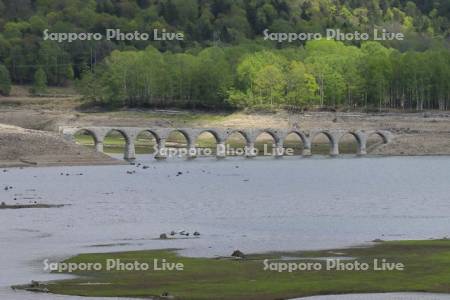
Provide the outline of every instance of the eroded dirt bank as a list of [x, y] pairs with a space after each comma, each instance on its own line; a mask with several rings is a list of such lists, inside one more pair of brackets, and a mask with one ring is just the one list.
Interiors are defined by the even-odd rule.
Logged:
[[14, 126], [0, 124], [0, 166], [8, 167], [9, 166], [31, 166], [54, 165], [79, 165], [102, 164], [113, 164], [120, 163], [116, 160], [108, 156], [70, 142], [65, 140], [56, 133], [26, 129]]

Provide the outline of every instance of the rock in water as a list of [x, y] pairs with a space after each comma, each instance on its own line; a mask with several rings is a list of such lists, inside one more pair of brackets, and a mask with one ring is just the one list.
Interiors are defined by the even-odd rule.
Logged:
[[160, 298], [165, 299], [175, 299], [175, 297], [171, 295], [167, 292], [163, 292], [160, 297]]
[[245, 258], [245, 257], [244, 253], [239, 250], [235, 250], [232, 254], [231, 256], [234, 257], [241, 258]]
[[30, 286], [33, 287], [38, 287], [40, 284], [38, 281], [32, 280]]

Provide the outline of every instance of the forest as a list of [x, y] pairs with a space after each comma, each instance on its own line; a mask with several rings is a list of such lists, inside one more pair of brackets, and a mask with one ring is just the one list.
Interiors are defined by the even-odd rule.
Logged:
[[[327, 108], [368, 109], [387, 110], [392, 109], [413, 110], [434, 109], [447, 110], [450, 106], [450, 1], [356, 0], [77, 0], [0, 0], [0, 94], [8, 95], [11, 84], [33, 85], [32, 93], [45, 93], [46, 86], [64, 86], [74, 82], [86, 99], [105, 106], [118, 107], [174, 107], [216, 109], [231, 108], [287, 108], [304, 109]], [[278, 32], [324, 32], [329, 28], [337, 28], [345, 32], [369, 32], [378, 29], [404, 33], [404, 41], [347, 41], [321, 40], [284, 43], [264, 39], [263, 31]], [[43, 40], [43, 32], [85, 32], [102, 33], [111, 28], [127, 32], [151, 32], [156, 29], [183, 33], [185, 39], [172, 41], [75, 41], [71, 43]]]

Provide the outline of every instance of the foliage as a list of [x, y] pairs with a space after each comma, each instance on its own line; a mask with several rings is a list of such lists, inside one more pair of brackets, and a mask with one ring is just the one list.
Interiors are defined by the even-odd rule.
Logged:
[[[260, 106], [276, 107], [290, 105], [305, 108], [319, 106], [356, 108], [363, 107], [418, 109], [448, 109], [450, 98], [449, 87], [450, 77], [449, 65], [450, 1], [346, 0], [262, 0], [254, 1], [182, 0], [36, 0], [0, 1], [0, 64], [7, 66], [12, 82], [20, 84], [33, 83], [38, 70], [42, 68], [45, 73], [47, 84], [60, 86], [75, 78], [86, 97], [112, 106], [176, 106], [220, 108], [230, 105], [237, 107]], [[364, 42], [350, 41], [344, 43], [324, 40], [308, 42], [281, 43], [263, 40], [263, 31], [267, 29], [272, 32], [324, 32], [328, 28], [335, 28], [347, 32], [372, 32], [375, 27], [405, 34], [405, 41]], [[182, 32], [185, 36], [183, 41], [90, 41], [58, 42], [43, 39], [43, 32], [97, 32], [105, 35], [107, 28], [116, 28], [124, 32], [138, 31], [152, 33], [154, 29], [165, 29], [171, 32]]]
[[8, 96], [10, 94], [11, 86], [11, 81], [8, 69], [3, 65], [0, 64], [0, 95]]
[[116, 51], [106, 60], [104, 65], [94, 73], [88, 73], [84, 77], [80, 85], [87, 87], [81, 90], [87, 96], [113, 106], [156, 106], [179, 105], [185, 107], [201, 106], [206, 107], [223, 107], [226, 94], [232, 83], [232, 77], [231, 70], [224, 51], [219, 48], [208, 48], [201, 51], [197, 54], [163, 54], [150, 46], [144, 51]]
[[31, 91], [34, 94], [41, 94], [46, 92], [47, 88], [47, 76], [43, 68], [39, 68], [36, 72], [34, 78], [34, 83], [32, 88]]
[[[423, 52], [410, 51], [403, 53], [387, 48], [376, 42], [364, 42], [360, 48], [329, 40], [310, 41], [306, 46], [304, 53], [293, 48], [294, 53], [288, 49], [250, 51], [242, 55], [241, 46], [221, 48], [217, 47], [206, 48], [195, 54], [161, 53], [152, 47], [144, 51], [115, 51], [96, 71], [85, 76], [85, 87], [83, 93], [90, 99], [100, 99], [104, 103], [115, 106], [164, 106], [222, 108], [228, 105], [240, 108], [254, 107], [266, 108], [289, 107], [293, 106], [303, 108], [324, 107], [371, 108], [379, 110], [393, 108], [412, 108], [420, 110], [426, 108], [447, 109], [450, 103], [449, 94], [450, 70], [450, 53], [442, 49], [434, 49]], [[96, 85], [95, 91], [88, 88]]]

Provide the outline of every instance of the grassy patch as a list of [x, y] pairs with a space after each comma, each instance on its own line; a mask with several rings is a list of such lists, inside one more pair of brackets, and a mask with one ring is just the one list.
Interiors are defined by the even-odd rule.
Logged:
[[[65, 262], [102, 263], [104, 267], [102, 271], [75, 272], [80, 278], [49, 283], [44, 286], [52, 293], [68, 295], [125, 297], [144, 297], [159, 296], [167, 293], [177, 299], [188, 299], [209, 300], [214, 299], [247, 300], [256, 299], [260, 300], [283, 299], [310, 295], [379, 292], [435, 292], [450, 293], [450, 240], [431, 240], [429, 241], [409, 241], [383, 242], [367, 248], [353, 248], [317, 251], [308, 251], [249, 255], [244, 259], [189, 258], [178, 256], [175, 252], [167, 250], [96, 254], [83, 254], [70, 259]], [[154, 259], [184, 264], [184, 271], [106, 271], [105, 263], [107, 259], [119, 259], [123, 262], [132, 262], [149, 263], [152, 267]], [[299, 263], [315, 262], [323, 265], [323, 269], [318, 271], [277, 272], [264, 270], [264, 259], [270, 259], [270, 262]], [[367, 263], [371, 266], [368, 271], [347, 271], [327, 270], [324, 258], [339, 257], [343, 256], [351, 258], [340, 262], [349, 263]], [[402, 263], [405, 267], [405, 271], [377, 271], [373, 269], [374, 259], [385, 259], [389, 262]]]
[[162, 122], [162, 126], [168, 126], [176, 128], [210, 126], [211, 124], [215, 124], [223, 122], [234, 116], [232, 114], [222, 113], [211, 113], [187, 111], [181, 110], [174, 113], [167, 113], [163, 111], [145, 110], [120, 110], [118, 111], [102, 112], [101, 115], [107, 115], [113, 118], [129, 119], [136, 119], [136, 118], [144, 120], [148, 122], [155, 121]]

